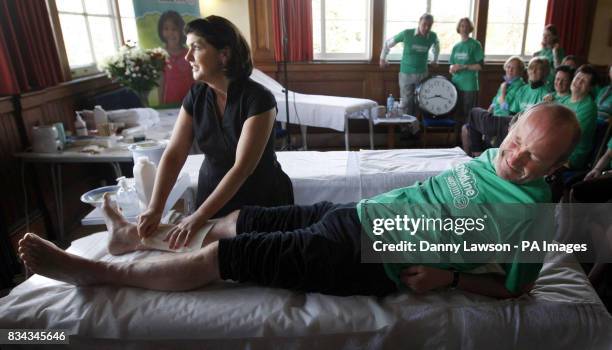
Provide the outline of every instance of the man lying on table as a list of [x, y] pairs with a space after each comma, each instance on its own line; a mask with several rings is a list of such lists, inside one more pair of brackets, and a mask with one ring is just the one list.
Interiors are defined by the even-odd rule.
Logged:
[[[404, 285], [417, 293], [453, 285], [465, 291], [501, 298], [513, 297], [528, 291], [537, 277], [541, 265], [514, 262], [502, 265], [506, 275], [471, 274], [460, 268], [455, 271], [420, 265], [369, 263], [361, 263], [362, 214], [358, 211], [363, 206], [380, 203], [436, 204], [453, 203], [454, 198], [448, 186], [451, 177], [456, 176], [454, 168], [420, 183], [353, 204], [318, 203], [311, 206], [245, 207], [217, 221], [200, 248], [192, 252], [172, 254], [129, 262], [94, 261], [68, 253], [34, 234], [28, 233], [19, 243], [19, 255], [29, 269], [38, 274], [77, 285], [107, 284], [170, 291], [181, 291], [199, 288], [217, 280], [231, 280], [281, 288], [338, 295], [388, 295]], [[463, 176], [469, 175], [476, 189], [469, 200], [475, 203], [545, 203], [550, 201], [550, 191], [542, 178], [564, 164], [580, 137], [580, 130], [574, 113], [566, 107], [552, 104], [539, 104], [528, 109], [513, 127], [499, 149], [490, 149], [481, 156], [461, 166]], [[111, 206], [107, 197], [103, 209], [111, 238], [108, 249], [113, 254], [122, 254], [130, 251], [149, 249], [142, 245], [137, 226], [129, 223]], [[170, 249], [186, 245], [190, 239], [190, 233], [179, 230], [169, 238]]]

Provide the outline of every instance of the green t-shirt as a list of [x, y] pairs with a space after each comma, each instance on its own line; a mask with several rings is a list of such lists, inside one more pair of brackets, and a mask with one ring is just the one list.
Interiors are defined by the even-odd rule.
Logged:
[[609, 86], [601, 88], [596, 96], [595, 101], [597, 108], [598, 117], [601, 121], [605, 122], [612, 114], [612, 85], [607, 85]]
[[571, 96], [567, 96], [559, 100], [560, 103], [575, 111], [581, 130], [581, 136], [578, 144], [570, 156], [569, 161], [570, 168], [575, 169], [584, 169], [587, 164], [588, 157], [593, 147], [593, 143], [597, 119], [597, 108], [591, 97], [588, 95], [576, 103], [571, 101]]
[[[518, 185], [505, 180], [496, 175], [494, 161], [499, 149], [489, 149], [476, 159], [446, 171], [421, 183], [417, 183], [411, 186], [394, 190], [359, 202], [357, 208], [360, 221], [365, 228], [373, 218], [392, 218], [399, 214], [388, 208], [402, 207], [402, 215], [407, 214], [411, 217], [435, 217], [439, 212], [426, 212], [434, 205], [446, 205], [453, 207], [481, 210], [482, 206], [468, 207], [469, 204], [522, 204], [545, 203], [551, 200], [550, 188], [542, 178], [526, 184]], [[512, 262], [499, 264], [506, 273], [505, 287], [512, 292], [516, 292], [536, 279], [541, 267], [540, 263], [526, 263]], [[498, 220], [507, 224], [503, 227], [492, 225], [491, 231], [484, 232], [489, 238], [494, 237], [500, 242], [510, 237], [523, 237], [525, 226], [515, 225], [515, 216], [510, 215], [504, 220]], [[384, 267], [388, 277], [401, 287], [400, 274], [409, 264], [385, 263]], [[484, 264], [466, 263], [438, 263], [429, 265], [444, 269], [453, 269], [459, 271], [468, 271]], [[430, 232], [418, 233], [413, 236], [391, 237], [391, 242], [414, 239], [419, 239], [419, 235], [427, 235], [428, 239], [435, 237], [445, 238], [441, 235], [434, 235]], [[364, 229], [370, 239], [378, 239], [371, 231]], [[520, 220], [532, 215], [533, 211], [526, 210]], [[452, 235], [454, 239], [461, 239], [461, 236]]]
[[[462, 41], [458, 43], [453, 47], [449, 61], [452, 64], [468, 65], [482, 63], [484, 57], [484, 53], [480, 42], [472, 38], [468, 38], [466, 41]], [[478, 71], [474, 71], [465, 69], [452, 74], [452, 81], [460, 91], [479, 91], [479, 86]]]
[[530, 84], [526, 84], [519, 88], [514, 99], [509, 105], [510, 114], [515, 114], [525, 110], [530, 107], [542, 101], [544, 96], [548, 94], [550, 91], [546, 84], [535, 89], [531, 88]]
[[502, 117], [506, 117], [510, 116], [509, 106], [510, 106], [516, 97], [516, 94], [520, 87], [526, 84], [523, 79], [519, 77], [514, 79], [507, 88], [506, 93], [505, 101], [504, 105], [500, 105], [498, 101], [499, 96], [501, 96], [501, 86], [498, 90], [497, 93], [493, 99], [492, 103], [493, 107], [493, 116]]
[[[555, 71], [554, 59], [553, 54], [552, 48], [543, 48], [539, 51], [535, 53], [534, 52], [534, 56], [542, 56], [546, 58], [549, 63], [549, 69], [550, 67], [549, 73], [547, 77], [547, 83], [551, 88], [554, 87]], [[560, 63], [565, 56], [564, 48], [558, 48], [558, 57]]]
[[400, 73], [413, 74], [418, 74], [425, 73], [427, 69], [428, 52], [433, 45], [439, 41], [435, 32], [430, 31], [427, 36], [415, 35], [416, 29], [407, 29], [398, 34], [394, 37], [394, 41], [398, 43], [400, 42], [404, 44], [400, 68]]

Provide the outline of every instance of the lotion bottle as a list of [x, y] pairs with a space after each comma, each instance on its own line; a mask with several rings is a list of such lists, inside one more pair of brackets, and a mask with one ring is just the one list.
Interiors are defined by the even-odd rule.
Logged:
[[116, 179], [120, 187], [117, 192], [117, 203], [121, 211], [125, 217], [133, 217], [137, 216], [140, 212], [139, 204], [139, 200], [136, 189], [128, 184], [127, 179], [123, 176]]
[[134, 166], [133, 171], [136, 189], [140, 201], [140, 205], [143, 210], [147, 208], [151, 198], [156, 174], [156, 165], [145, 156], [138, 158]]
[[76, 135], [79, 136], [87, 136], [88, 132], [85, 121], [84, 121], [81, 116], [77, 111], [76, 115], [76, 119], [74, 124], [75, 126]]

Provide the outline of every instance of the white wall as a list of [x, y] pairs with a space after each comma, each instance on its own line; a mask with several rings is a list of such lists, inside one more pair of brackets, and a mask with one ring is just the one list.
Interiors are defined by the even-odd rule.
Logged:
[[612, 48], [609, 41], [612, 34], [612, 0], [598, 0], [595, 15], [591, 37], [590, 47], [588, 57], [588, 61], [593, 64], [602, 65], [612, 64]]
[[250, 43], [250, 26], [248, 6], [248, 0], [199, 0], [200, 11], [203, 18], [209, 15], [218, 15], [226, 18], [235, 24], [249, 43]]

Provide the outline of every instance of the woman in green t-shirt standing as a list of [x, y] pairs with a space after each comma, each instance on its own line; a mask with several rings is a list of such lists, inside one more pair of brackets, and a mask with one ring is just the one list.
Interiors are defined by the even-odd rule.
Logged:
[[455, 118], [459, 123], [457, 124], [462, 126], [471, 109], [477, 106], [477, 101], [479, 86], [478, 72], [482, 69], [484, 54], [480, 42], [474, 39], [469, 36], [474, 27], [469, 18], [465, 17], [460, 19], [457, 25], [457, 32], [461, 37], [461, 41], [454, 45], [449, 61], [450, 65], [449, 71], [452, 76], [452, 82], [456, 85], [458, 92], [458, 104], [456, 109]]

